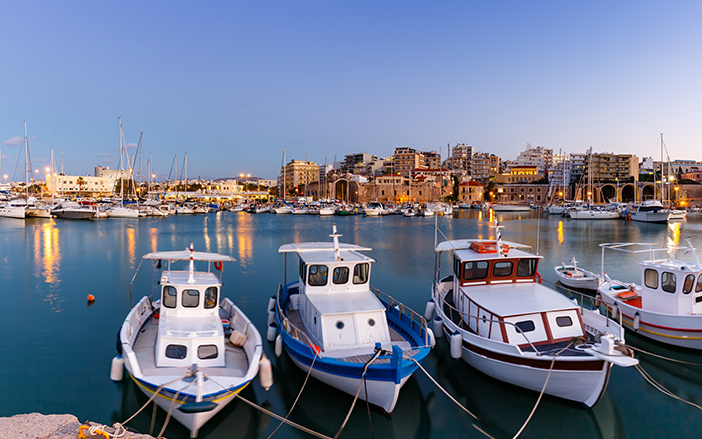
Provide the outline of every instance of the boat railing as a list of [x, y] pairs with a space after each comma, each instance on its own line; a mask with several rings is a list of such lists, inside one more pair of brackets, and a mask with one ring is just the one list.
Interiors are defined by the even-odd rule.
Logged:
[[524, 339], [534, 351], [537, 355], [542, 356], [541, 352], [536, 347], [529, 339], [527, 335], [514, 323], [485, 317], [473, 316], [458, 310], [455, 306], [450, 303], [448, 303], [441, 297], [438, 305], [441, 307], [448, 307], [452, 314], [455, 312], [457, 314], [461, 317], [458, 323], [455, 322], [453, 318], [450, 318], [460, 329], [474, 331], [469, 327], [465, 327], [469, 323], [464, 319], [475, 319], [477, 329], [476, 334], [481, 337], [478, 323], [481, 322], [487, 323], [488, 322], [506, 326], [512, 326], [518, 334], [522, 335]]
[[423, 332], [426, 345], [430, 344], [428, 332], [428, 326], [426, 321], [423, 316], [420, 315], [412, 309], [404, 305], [400, 302], [376, 288], [371, 286], [370, 289], [378, 298], [382, 302], [386, 303], [387, 309], [393, 308], [397, 310], [400, 316], [405, 315], [409, 320], [410, 328], [413, 329], [418, 328], [421, 335]]
[[307, 334], [307, 332], [290, 321], [290, 320], [285, 314], [281, 306], [281, 295], [283, 288], [282, 284], [279, 284], [278, 290], [276, 296], [276, 312], [286, 332], [292, 336], [296, 339], [310, 345], [312, 341]]

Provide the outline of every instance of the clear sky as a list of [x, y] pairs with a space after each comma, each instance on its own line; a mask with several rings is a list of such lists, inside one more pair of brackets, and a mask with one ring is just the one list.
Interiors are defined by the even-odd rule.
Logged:
[[702, 159], [702, 1], [410, 1], [406, 0], [174, 1], [26, 1], [4, 1], [0, 7], [0, 140], [2, 173], [22, 181], [24, 164], [22, 156], [23, 119], [27, 120], [30, 150], [35, 169], [47, 166], [53, 144], [57, 164], [70, 174], [91, 174], [96, 165], [118, 168], [119, 143], [117, 119], [121, 115], [126, 141], [134, 146], [143, 132], [144, 164], [151, 154], [158, 178], [167, 178], [177, 153], [180, 170], [184, 153], [188, 154], [188, 177], [218, 178], [248, 174], [265, 178], [277, 177], [285, 146], [288, 159], [312, 160], [320, 164], [358, 151], [389, 157], [397, 145], [436, 151], [447, 157], [447, 144], [465, 143], [512, 160], [528, 143], [566, 152], [583, 152], [591, 145], [596, 152], [630, 153], [658, 158], [661, 132], [672, 158]]

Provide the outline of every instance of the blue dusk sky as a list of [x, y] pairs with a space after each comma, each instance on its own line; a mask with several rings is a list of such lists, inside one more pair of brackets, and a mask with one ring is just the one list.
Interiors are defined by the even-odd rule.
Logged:
[[23, 181], [23, 122], [26, 118], [33, 168], [45, 169], [53, 145], [56, 164], [70, 174], [90, 175], [96, 165], [119, 168], [118, 115], [131, 153], [143, 131], [143, 164], [153, 155], [153, 170], [160, 180], [170, 175], [176, 153], [179, 173], [185, 152], [188, 156], [187, 177], [218, 178], [249, 174], [266, 179], [278, 176], [285, 146], [288, 158], [332, 163], [350, 153], [364, 152], [388, 157], [398, 145], [439, 152], [446, 158], [448, 144], [464, 143], [511, 160], [528, 144], [570, 152], [584, 152], [591, 145], [596, 152], [630, 153], [660, 158], [660, 132], [672, 158], [702, 160], [702, 1], [409, 1], [405, 0], [177, 1], [5, 1], [0, 8], [0, 147], [2, 151], [1, 173]]

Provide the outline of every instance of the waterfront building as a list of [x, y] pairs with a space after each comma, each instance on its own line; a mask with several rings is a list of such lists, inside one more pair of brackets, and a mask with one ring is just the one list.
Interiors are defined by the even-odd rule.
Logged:
[[496, 203], [515, 203], [531, 205], [532, 204], [542, 204], [547, 201], [547, 198], [550, 187], [548, 184], [498, 184], [493, 195]]
[[311, 161], [291, 160], [281, 171], [281, 177], [284, 176], [285, 180], [285, 187], [289, 190], [297, 186], [302, 185], [306, 186], [313, 182], [319, 181], [319, 165]]
[[538, 166], [529, 166], [515, 165], [510, 168], [510, 172], [497, 175], [495, 181], [500, 184], [517, 183], [529, 183], [537, 181], [543, 178], [543, 174], [539, 173]]
[[638, 180], [639, 170], [639, 161], [637, 155], [627, 154], [601, 153], [592, 153], [586, 160], [584, 177], [583, 181], [600, 182], [605, 182], [630, 181], [631, 179]]
[[503, 169], [501, 160], [499, 156], [490, 153], [489, 162], [489, 179], [494, 180], [498, 174], [502, 173]]
[[476, 181], [466, 181], [468, 182], [463, 182], [458, 185], [458, 193], [455, 195], [459, 203], [483, 203], [484, 186]]
[[570, 166], [570, 184], [579, 184], [584, 181], [585, 169], [585, 165], [587, 161], [588, 153], [571, 153], [569, 162]]
[[471, 158], [471, 178], [476, 181], [488, 181], [490, 178], [490, 153], [475, 152]]
[[552, 165], [553, 151], [542, 146], [534, 147], [527, 143], [526, 149], [519, 154], [516, 160], [516, 166], [536, 166], [540, 175], [545, 175], [546, 170]]
[[473, 147], [469, 145], [463, 144], [458, 144], [453, 147], [451, 156], [450, 169], [455, 171], [457, 170], [461, 170], [465, 171], [466, 175], [471, 175], [471, 159], [473, 155]]
[[411, 170], [421, 167], [423, 164], [423, 159], [422, 154], [409, 147], [396, 147], [394, 155], [394, 172], [403, 176], [404, 177], [409, 177]]
[[360, 174], [366, 174], [368, 170], [368, 165], [376, 161], [377, 161], [377, 156], [366, 153], [355, 153], [346, 155], [344, 160], [342, 161], [339, 169], [341, 173]]
[[[46, 188], [49, 193], [70, 197], [81, 195], [93, 197], [107, 197], [113, 194], [116, 183], [115, 178], [119, 175], [119, 171], [116, 173], [107, 173], [103, 176], [81, 176], [61, 174], [46, 175]], [[130, 177], [125, 174], [125, 179]]]

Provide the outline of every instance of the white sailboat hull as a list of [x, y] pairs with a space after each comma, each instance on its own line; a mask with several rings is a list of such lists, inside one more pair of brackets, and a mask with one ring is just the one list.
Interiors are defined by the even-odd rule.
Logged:
[[107, 210], [107, 216], [110, 218], [138, 218], [140, 213], [136, 210], [123, 207], [114, 207]]
[[12, 206], [4, 205], [0, 207], [0, 217], [14, 218], [23, 219], [25, 218], [25, 206]]

